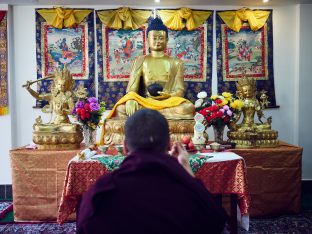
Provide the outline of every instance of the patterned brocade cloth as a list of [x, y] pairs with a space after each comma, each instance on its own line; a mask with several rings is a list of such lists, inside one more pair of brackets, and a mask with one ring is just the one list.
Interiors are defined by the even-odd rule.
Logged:
[[[206, 153], [191, 155], [190, 158], [190, 165], [196, 177], [201, 179], [205, 186], [211, 193], [220, 194], [238, 194], [238, 205], [242, 215], [246, 215], [249, 213], [250, 201], [247, 184], [246, 167], [243, 158], [231, 152], [223, 152], [221, 153]], [[69, 215], [76, 211], [76, 207], [83, 192], [87, 190], [96, 180], [101, 175], [106, 174], [120, 166], [124, 158], [123, 156], [103, 156], [97, 155], [90, 160], [78, 161], [74, 157], [68, 165], [64, 188], [59, 208], [57, 221], [61, 224], [65, 222]]]

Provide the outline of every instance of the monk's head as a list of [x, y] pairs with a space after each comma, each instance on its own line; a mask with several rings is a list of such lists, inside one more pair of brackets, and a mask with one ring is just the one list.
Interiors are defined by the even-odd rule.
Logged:
[[156, 18], [152, 20], [147, 29], [147, 35], [149, 46], [151, 51], [162, 51], [166, 48], [168, 40], [168, 30], [166, 26], [165, 26], [160, 18]]
[[125, 150], [131, 152], [139, 150], [146, 150], [163, 153], [167, 152], [169, 143], [169, 127], [167, 121], [164, 116], [157, 111], [149, 109], [141, 109], [128, 118], [125, 124]]

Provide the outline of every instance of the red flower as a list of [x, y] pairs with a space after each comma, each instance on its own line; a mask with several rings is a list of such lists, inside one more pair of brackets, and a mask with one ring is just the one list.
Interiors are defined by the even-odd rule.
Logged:
[[206, 108], [212, 112], [218, 111], [219, 109], [220, 108], [216, 105], [211, 105], [213, 106], [208, 106], [210, 107]]
[[217, 117], [220, 118], [222, 118], [223, 113], [220, 111], [217, 112]]
[[84, 108], [86, 109], [84, 110], [90, 111], [91, 110], [90, 105], [89, 103], [85, 103]]
[[222, 100], [220, 99], [218, 99], [216, 100], [215, 101], [216, 104], [221, 104], [222, 102]]
[[229, 116], [225, 116], [224, 118], [224, 122], [227, 123], [231, 120], [230, 119]]

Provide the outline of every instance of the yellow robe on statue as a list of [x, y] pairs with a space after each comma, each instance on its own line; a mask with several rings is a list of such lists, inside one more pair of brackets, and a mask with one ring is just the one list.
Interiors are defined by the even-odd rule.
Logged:
[[136, 93], [132, 91], [128, 93], [117, 102], [110, 113], [109, 114], [106, 119], [107, 119], [111, 118], [114, 114], [116, 109], [119, 105], [124, 104], [129, 100], [134, 100], [138, 102], [138, 104], [145, 108], [147, 108], [155, 110], [159, 110], [165, 108], [178, 106], [179, 105], [187, 100], [181, 97], [171, 97], [167, 99], [159, 101], [160, 100], [156, 100], [149, 98], [145, 98], [141, 96]]

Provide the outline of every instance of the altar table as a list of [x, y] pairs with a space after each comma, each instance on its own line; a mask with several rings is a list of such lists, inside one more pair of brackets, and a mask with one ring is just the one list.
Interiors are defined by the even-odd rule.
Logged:
[[279, 145], [274, 148], [237, 149], [230, 150], [244, 158], [247, 168], [248, 187], [252, 202], [250, 209], [250, 217], [268, 216], [292, 213], [297, 213], [300, 211], [301, 201], [301, 174], [302, 148], [280, 141]]
[[10, 151], [10, 155], [12, 176], [13, 200], [14, 218], [15, 221], [55, 221], [61, 195], [63, 188], [67, 164], [72, 157], [83, 149], [71, 150], [32, 150], [21, 147]]
[[[195, 173], [196, 177], [201, 179], [204, 184], [212, 194], [233, 194], [237, 195], [237, 200], [240, 210], [243, 215], [247, 215], [249, 212], [250, 202], [247, 183], [245, 163], [241, 157], [231, 152], [224, 152], [220, 153], [208, 153], [214, 157], [206, 160]], [[62, 224], [65, 222], [69, 215], [76, 211], [76, 207], [82, 194], [94, 183], [99, 176], [109, 173], [109, 169], [97, 160], [89, 160], [79, 161], [76, 156], [68, 165], [65, 181], [64, 188], [58, 213], [58, 223]], [[234, 219], [236, 223], [236, 212]], [[204, 153], [201, 155], [208, 155]]]

